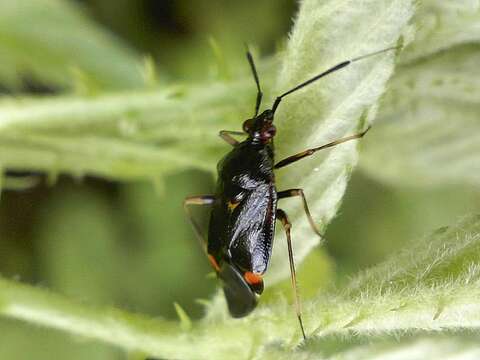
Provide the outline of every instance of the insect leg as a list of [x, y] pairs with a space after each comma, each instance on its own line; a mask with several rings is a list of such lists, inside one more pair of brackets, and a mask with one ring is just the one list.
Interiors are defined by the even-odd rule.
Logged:
[[245, 135], [245, 133], [244, 132], [236, 131], [221, 130], [219, 133], [219, 136], [230, 145], [235, 146], [239, 144], [239, 142], [230, 135]]
[[255, 111], [254, 116], [255, 118], [258, 114], [262, 99], [263, 95], [261, 89], [258, 75], [252, 55], [247, 46], [247, 54], [246, 52], [247, 59], [250, 65], [251, 69], [257, 88], [257, 93]]
[[290, 230], [291, 229], [291, 225], [285, 212], [281, 209], [277, 209], [276, 212], [277, 219], [279, 219], [282, 223], [286, 233], [288, 252], [290, 269], [291, 273], [291, 280], [292, 286], [294, 293], [296, 313], [300, 326], [302, 334], [304, 339], [306, 339], [301, 313], [302, 313], [300, 300], [298, 292], [298, 286], [296, 278], [296, 273], [293, 255]]
[[195, 233], [199, 241], [202, 248], [206, 254], [206, 241], [198, 224], [193, 217], [189, 209], [189, 206], [194, 205], [212, 205], [216, 198], [212, 195], [202, 195], [200, 196], [192, 196], [185, 198], [183, 204], [185, 212], [187, 216], [193, 227]]
[[295, 196], [299, 196], [302, 198], [304, 210], [308, 219], [310, 225], [312, 229], [319, 237], [323, 238], [323, 236], [317, 228], [317, 227], [311, 215], [304, 193], [302, 189], [290, 189], [288, 190], [282, 191], [277, 193], [278, 195], [278, 199], [286, 198]]
[[273, 168], [278, 169], [288, 165], [306, 157], [312, 155], [317, 151], [332, 147], [345, 142], [356, 139], [361, 138], [370, 130], [370, 125], [367, 129], [360, 133], [336, 140], [321, 146], [309, 149], [299, 153], [286, 158], [278, 162]]

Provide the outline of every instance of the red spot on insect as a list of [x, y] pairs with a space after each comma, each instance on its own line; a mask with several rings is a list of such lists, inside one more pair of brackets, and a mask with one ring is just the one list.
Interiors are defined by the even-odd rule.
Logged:
[[248, 271], [244, 273], [244, 278], [249, 285], [255, 286], [263, 283], [262, 275], [251, 272]]
[[276, 130], [275, 126], [270, 123], [271, 124], [267, 124], [262, 130], [260, 134], [260, 139], [261, 137], [262, 142], [269, 142], [276, 134]]

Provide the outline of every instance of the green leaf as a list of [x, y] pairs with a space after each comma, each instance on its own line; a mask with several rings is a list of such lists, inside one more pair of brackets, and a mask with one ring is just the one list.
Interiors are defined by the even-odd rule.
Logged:
[[458, 0], [452, 1], [422, 0], [418, 2], [418, 9], [413, 19], [416, 29], [415, 40], [406, 50], [401, 57], [402, 63], [409, 63], [432, 55], [440, 51], [445, 50], [458, 45], [480, 42], [480, 3], [476, 0]]
[[[300, 352], [292, 349], [302, 341], [292, 307], [283, 301], [269, 306], [260, 306], [253, 315], [243, 319], [231, 319], [225, 312], [223, 297], [218, 296], [210, 306], [215, 309], [204, 321], [195, 323], [190, 331], [182, 330], [179, 324], [159, 319], [153, 320], [112, 309], [92, 308], [77, 304], [43, 290], [0, 279], [0, 314], [5, 317], [26, 321], [112, 344], [131, 351], [141, 351], [158, 357], [184, 359], [262, 358], [267, 353], [301, 359], [306, 355], [322, 358], [345, 355], [357, 344], [374, 342], [373, 349], [380, 349], [379, 336], [391, 336], [395, 339], [421, 332], [427, 335], [431, 332], [455, 332], [459, 330], [477, 330], [480, 319], [480, 215], [466, 217], [453, 226], [439, 229], [430, 236], [407, 244], [402, 253], [393, 255], [391, 259], [359, 275], [343, 290], [318, 295], [316, 299], [304, 304], [304, 318], [309, 338]], [[327, 347], [329, 342], [336, 342], [335, 346]], [[469, 341], [465, 336], [462, 341]]]
[[[372, 296], [377, 295], [381, 297], [398, 292], [414, 301], [414, 294], [422, 291], [433, 292], [456, 288], [464, 292], [479, 281], [480, 271], [478, 262], [480, 250], [480, 216], [466, 216], [455, 225], [450, 227], [446, 226], [438, 229], [431, 235], [420, 241], [408, 243], [401, 253], [396, 254], [382, 264], [363, 272], [352, 281], [345, 291], [346, 296]], [[452, 299], [461, 297], [451, 290]], [[432, 313], [437, 314], [439, 307], [430, 309]], [[449, 301], [447, 296], [442, 302], [447, 305]], [[463, 301], [468, 304], [469, 295]], [[476, 301], [470, 302], [473, 306]], [[408, 302], [403, 302], [406, 307]], [[440, 315], [436, 315], [437, 320]]]
[[114, 36], [100, 27], [87, 17], [80, 6], [71, 1], [59, 0], [16, 0], [16, 1], [0, 1], [0, 81], [15, 87], [24, 76], [33, 75], [36, 79], [51, 85], [73, 88], [75, 80], [74, 71], [77, 75], [81, 74], [84, 79], [91, 79], [102, 88], [112, 89], [137, 87], [142, 86], [141, 62], [139, 56]]
[[[287, 47], [276, 93], [282, 93], [301, 82], [342, 61], [395, 45], [406, 28], [414, 9], [410, 1], [383, 1], [341, 2], [333, 1], [324, 1], [320, 7], [317, 1], [303, 1]], [[388, 53], [359, 62], [285, 98], [277, 111], [278, 122], [277, 160], [312, 147], [318, 146], [365, 129], [375, 118], [376, 104], [385, 89], [385, 85], [393, 71], [393, 53]], [[301, 161], [277, 172], [278, 189], [303, 188], [313, 216], [322, 231], [334, 216], [340, 204], [350, 174], [357, 161], [357, 141], [351, 141]], [[280, 208], [288, 202], [286, 209], [293, 223], [294, 251], [298, 262], [320, 241], [309, 226], [299, 198], [280, 202]], [[288, 275], [286, 242], [281, 238], [276, 241], [271, 269], [268, 275], [271, 282]]]
[[399, 186], [435, 186], [469, 184], [478, 185], [480, 179], [478, 175], [479, 164], [476, 160], [480, 153], [476, 136], [478, 129], [477, 115], [480, 110], [479, 96], [480, 84], [476, 82], [480, 49], [478, 45], [480, 38], [480, 7], [477, 1], [464, 0], [453, 2], [442, 2], [427, 0], [420, 2], [418, 11], [414, 18], [417, 29], [415, 40], [401, 56], [402, 64], [392, 80], [378, 116], [379, 122], [366, 140], [366, 148], [360, 166], [370, 176], [381, 181]]
[[[148, 179], [156, 181], [166, 173], [195, 167], [202, 169], [213, 170], [220, 154], [228, 152], [229, 148], [217, 135], [220, 129], [240, 129], [243, 118], [250, 114], [255, 95], [253, 82], [250, 74], [233, 83], [214, 82], [198, 85], [171, 86], [166, 88], [124, 92], [112, 92], [95, 96], [62, 96], [43, 98], [5, 98], [0, 101], [0, 164], [9, 169], [42, 171], [55, 176], [59, 173], [67, 173], [74, 176], [94, 175], [117, 180]], [[268, 69], [262, 72], [262, 81], [268, 87], [276, 67], [274, 61], [265, 61], [259, 70]], [[247, 63], [243, 72], [249, 71]]]
[[78, 176], [89, 174], [122, 180], [145, 178], [154, 179], [166, 173], [191, 167], [213, 169], [219, 158], [218, 153], [228, 151], [228, 147], [218, 138], [218, 131], [230, 123], [232, 128], [240, 128], [239, 108], [253, 97], [251, 78], [231, 84], [214, 83], [210, 85], [185, 88], [173, 87], [169, 89], [108, 94], [95, 97], [64, 96], [45, 99], [5, 99], [0, 104], [0, 164], [9, 169], [42, 171], [49, 173], [67, 173]]
[[[229, 150], [216, 136], [220, 129], [239, 129], [242, 117], [250, 116], [255, 88], [250, 75], [234, 83], [213, 83], [209, 85], [101, 95], [94, 97], [63, 97], [41, 100], [25, 99], [15, 100], [9, 99], [0, 104], [0, 164], [7, 169], [43, 171], [53, 175], [64, 172], [79, 176], [90, 174], [121, 180], [147, 178], [155, 180], [167, 173], [191, 167], [213, 169], [221, 154]], [[318, 8], [316, 0], [303, 2], [285, 54], [281, 73], [278, 79], [277, 94], [341, 61], [385, 48], [397, 43], [414, 11], [410, 2], [391, 0], [379, 6], [375, 0], [351, 4], [328, 1]], [[278, 159], [362, 130], [374, 120], [377, 101], [385, 89], [386, 82], [393, 72], [393, 51], [355, 64], [299, 92], [286, 97], [278, 110]], [[344, 192], [349, 175], [357, 160], [356, 142], [350, 142], [279, 171], [278, 182], [279, 189], [304, 187], [314, 217], [323, 231], [335, 214]], [[294, 225], [295, 253], [299, 263], [320, 240], [307, 225], [299, 199], [292, 199], [287, 210]], [[269, 283], [288, 276], [285, 242], [278, 240], [274, 251]], [[270, 64], [266, 62], [259, 68], [263, 84], [268, 90], [275, 67], [269, 65], [270, 71], [261, 71]]]
[[[385, 335], [381, 336], [352, 336], [347, 339], [339, 336], [328, 337], [312, 344], [294, 354], [286, 354], [279, 350], [266, 359], [280, 359], [320, 359], [341, 360], [345, 359], [366, 360], [405, 359], [412, 360], [435, 359], [441, 360], [466, 359], [476, 359], [480, 353], [478, 346], [478, 337], [467, 333], [454, 334], [449, 332], [445, 334], [434, 334], [420, 331], [406, 336], [398, 337]], [[279, 357], [274, 357], [275, 353]]]
[[[435, 357], [464, 354], [471, 345], [466, 338], [442, 341], [442, 347], [434, 348], [429, 332], [454, 332], [459, 329], [478, 330], [480, 307], [480, 216], [471, 216], [424, 239], [408, 243], [404, 251], [384, 263], [359, 275], [342, 290], [323, 293], [304, 303], [304, 320], [310, 339], [298, 350], [301, 338], [293, 308], [285, 300], [262, 302], [253, 315], [243, 319], [232, 319], [227, 315], [224, 296], [218, 296], [209, 304], [206, 319], [183, 329], [177, 322], [148, 318], [113, 309], [93, 308], [75, 303], [43, 290], [0, 278], [0, 315], [112, 344], [128, 351], [136, 351], [164, 358], [203, 358], [208, 359], [241, 358], [370, 358], [379, 353], [393, 357], [399, 352], [430, 348]], [[76, 175], [92, 174], [118, 180], [146, 178], [157, 180], [166, 173], [192, 167], [212, 169], [220, 154], [230, 149], [215, 136], [221, 128], [239, 129], [242, 117], [251, 115], [254, 92], [251, 78], [245, 76], [236, 82], [106, 94], [98, 93], [96, 97], [62, 97], [46, 99], [6, 99], [0, 106], [0, 168], [44, 171], [53, 177], [60, 172]], [[324, 1], [304, 0], [285, 54], [276, 93], [280, 93], [340, 61], [395, 44], [399, 38], [411, 36], [412, 30], [407, 24], [413, 12], [412, 3], [405, 1]], [[358, 131], [371, 123], [375, 116], [377, 103], [393, 70], [392, 53], [359, 62], [285, 99], [278, 111], [278, 159]], [[413, 100], [425, 105], [428, 112], [452, 111], [451, 115], [467, 117], [468, 132], [459, 136], [472, 136], [470, 143], [460, 143], [460, 150], [474, 142], [474, 115], [478, 103], [474, 69], [479, 60], [470, 53], [477, 45], [464, 45], [439, 55], [439, 45], [429, 50], [436, 57], [422, 59], [412, 55], [412, 61], [404, 61], [382, 111], [392, 115], [409, 108]], [[357, 155], [355, 142], [351, 142], [278, 172], [279, 189], [303, 187], [315, 219], [320, 219], [322, 230], [335, 214]], [[306, 221], [299, 199], [291, 199], [292, 208], [286, 207], [293, 224], [294, 246], [298, 261], [318, 242]], [[287, 258], [282, 237], [277, 240], [269, 281], [279, 280], [288, 274]], [[428, 70], [433, 63], [435, 71], [443, 71], [456, 61], [465, 72], [459, 83], [451, 71], [447, 83], [438, 83], [438, 78]], [[397, 346], [394, 340], [405, 334], [413, 335], [420, 331], [426, 331], [424, 344], [406, 341]], [[275, 71], [275, 67], [261, 72], [266, 91]], [[392, 335], [384, 346], [378, 338], [384, 335]], [[373, 162], [372, 169], [376, 170], [386, 163]], [[451, 45], [467, 41], [451, 37]], [[379, 124], [367, 138], [383, 130]], [[453, 114], [451, 103], [459, 104]], [[428, 121], [426, 129], [436, 131]], [[452, 157], [466, 155], [461, 150]], [[449, 95], [453, 88], [461, 91]], [[394, 162], [397, 152], [388, 160]], [[412, 135], [407, 139], [416, 144]]]
[[353, 276], [356, 270], [371, 266], [382, 261], [387, 257], [405, 246], [405, 239], [415, 238], [420, 234], [428, 233], [432, 230], [450, 222], [466, 213], [475, 213], [480, 211], [478, 200], [478, 190], [474, 188], [457, 186], [433, 188], [417, 187], [413, 188], [395, 187], [367, 178], [360, 172], [355, 172], [349, 183], [349, 188], [346, 194], [340, 210], [341, 215], [336, 218], [328, 228], [327, 235], [330, 240], [328, 244], [328, 250], [337, 261], [338, 269], [345, 275]]
[[480, 82], [477, 75], [480, 59], [480, 47], [476, 45], [466, 45], [453, 48], [448, 51], [416, 63], [402, 66], [392, 80], [378, 116], [379, 122], [366, 139], [361, 166], [370, 176], [395, 185], [430, 186], [469, 184], [476, 185], [480, 184], [480, 146], [478, 114], [480, 113]]

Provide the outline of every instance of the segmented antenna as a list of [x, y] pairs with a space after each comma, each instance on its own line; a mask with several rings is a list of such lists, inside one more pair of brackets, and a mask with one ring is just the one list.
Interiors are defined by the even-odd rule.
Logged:
[[274, 113], [280, 102], [281, 102], [282, 98], [310, 84], [330, 74], [339, 70], [355, 62], [386, 52], [398, 49], [401, 47], [399, 46], [394, 46], [370, 53], [348, 60], [342, 62], [330, 68], [325, 71], [302, 83], [289, 90], [277, 97], [272, 107], [272, 112]]

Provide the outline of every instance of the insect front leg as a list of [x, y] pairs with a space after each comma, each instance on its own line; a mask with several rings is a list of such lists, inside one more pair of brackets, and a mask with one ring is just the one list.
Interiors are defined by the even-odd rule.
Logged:
[[290, 230], [291, 228], [291, 224], [288, 219], [287, 214], [281, 209], [276, 209], [276, 215], [277, 219], [281, 221], [286, 233], [289, 261], [291, 276], [291, 280], [292, 286], [294, 293], [296, 314], [299, 321], [300, 326], [302, 334], [304, 339], [306, 339], [302, 318], [301, 304], [298, 292], [298, 286], [296, 278], [296, 273], [294, 261]]
[[367, 133], [370, 128], [370, 125], [367, 129], [360, 133], [336, 140], [321, 146], [309, 149], [299, 153], [286, 158], [275, 164], [274, 168], [277, 169], [281, 168], [313, 154], [317, 151], [336, 146], [336, 145], [352, 140], [356, 139], [361, 138]]
[[317, 228], [317, 227], [312, 217], [305, 197], [304, 193], [302, 189], [291, 189], [283, 191], [277, 193], [278, 195], [278, 199], [286, 198], [290, 197], [299, 196], [302, 198], [304, 210], [308, 219], [310, 225], [312, 229], [319, 237], [323, 238], [323, 236]]
[[190, 211], [189, 206], [196, 205], [212, 205], [216, 198], [212, 195], [202, 195], [200, 196], [192, 196], [185, 198], [183, 204], [185, 212], [188, 218], [191, 223], [195, 233], [197, 237], [200, 242], [202, 248], [207, 254], [207, 248], [206, 246], [207, 242], [201, 231], [200, 227], [193, 217]]
[[244, 137], [245, 133], [244, 132], [236, 131], [221, 130], [219, 133], [219, 135], [222, 139], [228, 143], [233, 146], [235, 146], [239, 144], [239, 142], [230, 135], [236, 135], [240, 136], [243, 135]]

